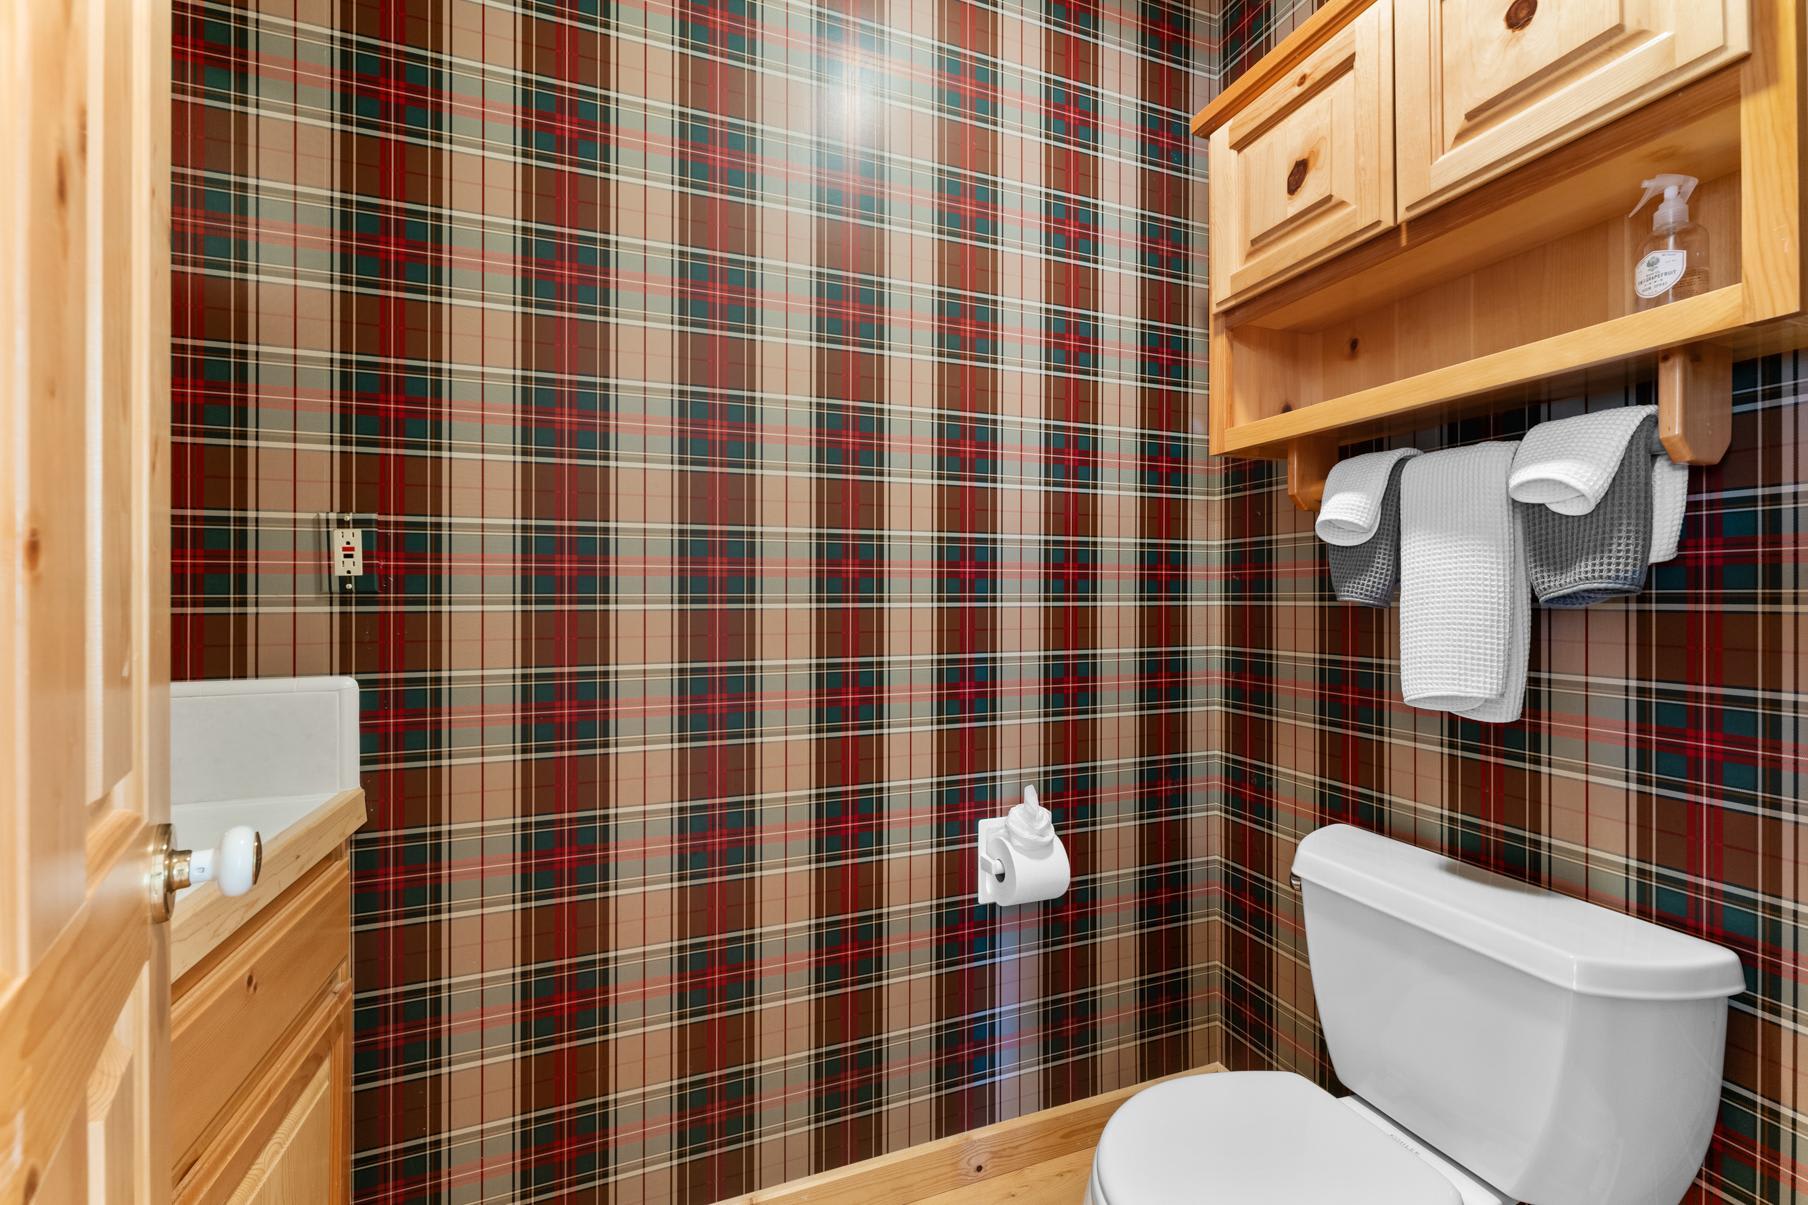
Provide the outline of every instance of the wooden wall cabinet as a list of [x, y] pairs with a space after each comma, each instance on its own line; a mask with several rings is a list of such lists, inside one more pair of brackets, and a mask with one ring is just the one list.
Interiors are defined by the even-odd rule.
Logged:
[[1211, 134], [1210, 161], [1227, 167], [1211, 174], [1213, 294], [1229, 298], [1295, 273], [1393, 224], [1395, 217], [1393, 159], [1391, 7], [1385, 4], [1369, 8], [1302, 60], [1290, 77], [1268, 90]]
[[178, 903], [172, 925], [171, 1081], [172, 1199], [179, 1205], [343, 1205], [350, 1197], [351, 1012], [348, 837], [364, 820], [363, 793], [345, 791], [274, 842], [267, 842], [263, 876], [247, 895], [227, 900], [210, 883]]
[[1683, 84], [1742, 58], [1750, 49], [1747, 0], [1395, 0], [1398, 180], [1402, 213], [1417, 214]]
[[[1804, 10], [1799, 0], [1331, 0], [1196, 116], [1193, 131], [1210, 137], [1210, 452], [1287, 461], [1294, 500], [1312, 507], [1341, 446], [1574, 392], [1598, 376], [1621, 387], [1631, 374], [1655, 379], [1665, 443], [1676, 460], [1709, 464], [1723, 456], [1730, 428], [1731, 358], [1808, 343], [1803, 307]], [[1334, 62], [1354, 81], [1368, 30], [1391, 29], [1392, 64], [1376, 63], [1369, 76], [1392, 86], [1368, 111], [1390, 116], [1393, 151], [1379, 162], [1369, 222], [1316, 230], [1287, 216], [1273, 195], [1275, 164], [1298, 129], [1330, 128], [1338, 113], [1313, 86]], [[1669, 170], [1699, 177], [1691, 215], [1711, 233], [1708, 287], [1696, 296], [1640, 311], [1631, 287], [1633, 261], [1651, 219], [1627, 220], [1645, 178]], [[1323, 192], [1353, 215], [1359, 190], [1326, 180]], [[1317, 193], [1318, 214], [1336, 211]]]

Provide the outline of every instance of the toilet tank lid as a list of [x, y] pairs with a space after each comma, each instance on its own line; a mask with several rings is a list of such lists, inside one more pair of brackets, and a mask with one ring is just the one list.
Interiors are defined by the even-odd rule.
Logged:
[[1575, 898], [1557, 894], [1347, 825], [1334, 825], [1316, 830], [1300, 841], [1292, 872], [1307, 882], [1468, 948], [1484, 956], [1579, 994], [1631, 999], [1682, 1000], [1737, 995], [1746, 987], [1738, 956], [1721, 946]]

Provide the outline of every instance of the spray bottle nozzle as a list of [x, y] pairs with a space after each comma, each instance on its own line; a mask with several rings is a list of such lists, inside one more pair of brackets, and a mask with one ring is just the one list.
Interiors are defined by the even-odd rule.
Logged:
[[1689, 220], [1688, 202], [1699, 181], [1694, 177], [1680, 174], [1664, 173], [1643, 181], [1642, 186], [1646, 191], [1628, 218], [1636, 216], [1648, 202], [1661, 193], [1663, 197], [1654, 214], [1653, 229], [1685, 223]]

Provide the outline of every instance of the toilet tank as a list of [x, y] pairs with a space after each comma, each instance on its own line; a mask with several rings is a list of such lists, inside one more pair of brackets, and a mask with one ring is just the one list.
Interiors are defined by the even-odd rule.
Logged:
[[1292, 869], [1301, 882], [1312, 982], [1326, 1039], [1339, 1079], [1362, 1100], [1507, 1194], [1533, 1205], [1667, 1205], [1680, 1199], [1704, 1158], [1719, 1100], [1728, 999], [1745, 989], [1739, 959], [1724, 948], [1595, 905], [1528, 886], [1350, 826], [1317, 829], [1300, 843]]

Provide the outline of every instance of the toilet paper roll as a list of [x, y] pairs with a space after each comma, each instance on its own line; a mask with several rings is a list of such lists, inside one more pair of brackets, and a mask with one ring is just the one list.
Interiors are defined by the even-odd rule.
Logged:
[[980, 873], [979, 900], [1006, 907], [1056, 898], [1062, 895], [1070, 885], [1071, 873], [1067, 852], [1057, 836], [1045, 849], [1032, 852], [1017, 848], [1005, 837], [1006, 820], [981, 821], [980, 846], [990, 857], [997, 874]]

